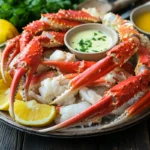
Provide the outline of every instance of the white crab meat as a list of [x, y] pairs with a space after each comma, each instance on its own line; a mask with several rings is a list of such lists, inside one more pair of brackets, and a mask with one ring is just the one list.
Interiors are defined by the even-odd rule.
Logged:
[[50, 54], [49, 60], [58, 61], [72, 62], [75, 62], [76, 60], [75, 55], [71, 53], [59, 50], [54, 51], [51, 55]]
[[83, 88], [80, 90], [79, 89], [79, 93], [80, 95], [82, 100], [85, 101], [86, 101], [93, 105], [94, 104], [96, 104], [100, 99], [101, 101], [102, 96], [97, 94], [94, 90], [89, 89], [85, 87]]
[[67, 120], [80, 113], [85, 110], [91, 106], [91, 104], [87, 103], [89, 102], [84, 101], [79, 103], [66, 106], [60, 107], [59, 115], [56, 117], [55, 121], [57, 124], [65, 121], [66, 120]]
[[[39, 95], [35, 93], [32, 91], [30, 91], [30, 96], [31, 96], [39, 101], [43, 103], [48, 103], [48, 104], [52, 102], [53, 99], [60, 95], [65, 91], [68, 89], [68, 85], [69, 81], [65, 76], [61, 75], [59, 75], [59, 76], [51, 78], [44, 79], [41, 83], [41, 86], [39, 88]], [[59, 105], [66, 105], [71, 104], [75, 102], [75, 93], [70, 94], [68, 97], [67, 97], [60, 103], [56, 103]]]
[[127, 80], [126, 79], [130, 76], [132, 76], [126, 72], [126, 71], [119, 67], [116, 68], [109, 73], [104, 76], [106, 83], [105, 82], [106, 85], [104, 86], [110, 87], [121, 81]]
[[[51, 61], [49, 60], [54, 61], [58, 61], [69, 62], [73, 62], [77, 61], [74, 54], [60, 50], [58, 49], [59, 50], [52, 51], [44, 52], [44, 60], [46, 60]], [[49, 67], [43, 65], [39, 65], [36, 71], [37, 72], [39, 73], [42, 72], [49, 70]]]
[[123, 105], [116, 109], [111, 112], [111, 114], [117, 115], [121, 115], [129, 106], [128, 103], [124, 103]]

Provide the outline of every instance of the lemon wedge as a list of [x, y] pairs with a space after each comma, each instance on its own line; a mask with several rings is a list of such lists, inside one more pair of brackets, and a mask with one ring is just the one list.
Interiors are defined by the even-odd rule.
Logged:
[[8, 72], [5, 72], [6, 84], [10, 87], [12, 80], [12, 78]]
[[8, 40], [9, 39], [13, 38], [14, 37], [19, 34], [17, 30], [14, 26], [14, 25], [7, 21], [8, 20], [0, 19], [0, 36], [1, 34], [0, 39], [0, 44]]
[[34, 126], [38, 127], [47, 125], [51, 123], [54, 119], [56, 115], [56, 110], [54, 106], [52, 106], [45, 104], [40, 104], [35, 101], [36, 100], [27, 101], [27, 102], [16, 100], [14, 104], [14, 108], [15, 120], [19, 123], [23, 125], [30, 126]]
[[5, 82], [3, 79], [0, 79], [0, 90], [5, 90], [9, 88], [10, 86], [6, 83]]
[[11, 84], [12, 80], [12, 78], [9, 74], [8, 72], [5, 72], [6, 83], [1, 77], [1, 72], [0, 75], [0, 90], [5, 90], [9, 88]]
[[0, 90], [0, 110], [3, 110], [8, 111], [9, 107], [9, 94], [8, 90]]

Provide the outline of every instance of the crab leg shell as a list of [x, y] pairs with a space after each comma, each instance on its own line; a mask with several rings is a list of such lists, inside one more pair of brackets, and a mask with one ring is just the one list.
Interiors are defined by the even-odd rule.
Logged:
[[[16, 36], [16, 37], [10, 40], [9, 41], [6, 46], [2, 54], [1, 61], [1, 71], [2, 77], [5, 81], [6, 83], [5, 75], [4, 70], [5, 72], [5, 68], [7, 70], [10, 63], [13, 59], [20, 51], [20, 47], [19, 42], [20, 36]], [[11, 58], [10, 56], [11, 53]]]
[[134, 116], [138, 115], [144, 111], [147, 111], [145, 110], [149, 109], [150, 105], [149, 96], [150, 98], [150, 91], [147, 91], [144, 95], [143, 97], [142, 97], [131, 106], [126, 110], [125, 111], [115, 122], [115, 120], [109, 124], [104, 126], [105, 127], [101, 127], [103, 128], [101, 129], [111, 127], [115, 125], [118, 125], [119, 124], [127, 121], [133, 117], [136, 117]]
[[118, 67], [117, 67], [108, 74], [103, 77], [99, 78], [101, 79], [96, 80], [88, 85], [88, 87], [97, 86], [102, 86], [111, 87], [115, 85], [115, 84], [127, 79], [132, 76], [132, 75], [127, 72], [127, 71], [122, 68]]
[[150, 99], [149, 101], [150, 95], [150, 91], [148, 91], [145, 95], [134, 104], [127, 109], [126, 111], [128, 115], [128, 117], [131, 117], [139, 114], [145, 110], [147, 110], [150, 106]]
[[123, 64], [122, 68], [130, 74], [133, 75], [135, 74], [133, 64], [129, 63], [131, 62], [127, 62]]
[[44, 72], [34, 75], [33, 76], [31, 82], [31, 84], [34, 84], [39, 83], [43, 80], [47, 78], [51, 78], [56, 76], [58, 74], [54, 71], [47, 71], [49, 72]]
[[36, 35], [36, 34], [41, 32], [45, 30], [45, 31], [48, 30], [52, 29], [51, 25], [48, 23], [44, 21], [40, 20], [35, 20], [37, 21], [34, 21], [26, 26], [26, 27], [23, 28], [25, 31], [30, 32], [34, 35]]
[[24, 49], [18, 59], [14, 65], [15, 69], [15, 74], [13, 78], [10, 90], [11, 95], [10, 96], [10, 106], [13, 117], [14, 117], [13, 110], [13, 105], [16, 92], [20, 82], [23, 76], [26, 76], [26, 81], [24, 85], [22, 85], [22, 89], [23, 87], [25, 91], [24, 99], [26, 99], [29, 87], [29, 85], [31, 81], [33, 74], [36, 70], [40, 62], [40, 59], [42, 55], [43, 50], [41, 45], [39, 41], [38, 42], [38, 38], [35, 38], [30, 41], [30, 42]]
[[138, 38], [134, 37], [130, 38], [128, 40], [124, 41], [110, 50], [110, 51], [107, 52], [108, 57], [110, 55], [115, 57], [113, 58], [117, 59], [115, 60], [120, 63], [120, 66], [122, 66], [131, 56], [137, 52], [140, 46], [140, 42]]
[[33, 36], [30, 32], [28, 32], [24, 31], [21, 35], [20, 40], [20, 52], [26, 47], [28, 43], [32, 40]]
[[149, 48], [141, 45], [138, 52], [138, 57], [139, 55], [138, 59], [138, 63], [135, 70], [136, 74], [140, 73], [141, 72], [141, 68], [142, 66], [146, 66], [147, 69], [147, 67], [150, 68], [150, 46]]
[[52, 31], [48, 32], [44, 31], [43, 33], [42, 31], [42, 34], [39, 38], [39, 40], [42, 46], [45, 47], [49, 47], [47, 48], [54, 47], [59, 47], [64, 45], [64, 39], [65, 33], [63, 32], [56, 32]]
[[80, 73], [84, 71], [88, 68], [92, 66], [92, 65], [96, 63], [94, 62], [83, 61], [71, 62], [64, 62], [56, 61], [52, 61], [44, 60], [46, 61], [42, 61], [41, 64], [51, 67], [53, 67], [57, 68], [60, 72], [67, 73]]
[[79, 25], [84, 24], [82, 22], [78, 21], [64, 19], [60, 18], [57, 14], [53, 15], [55, 14], [42, 14], [42, 16], [41, 20], [43, 20], [47, 19], [48, 21], [48, 22], [54, 30], [60, 30], [64, 31], [76, 26]]
[[34, 21], [26, 26], [26, 27], [23, 28], [25, 31], [30, 32], [34, 35], [36, 35], [41, 32], [44, 31], [51, 31], [49, 30], [58, 31], [65, 31], [69, 29], [78, 25], [82, 24], [81, 22], [75, 21], [69, 21], [65, 19], [62, 19], [54, 17], [50, 14], [50, 15], [43, 14], [41, 19], [39, 20]]
[[91, 15], [90, 12], [89, 12], [84, 9], [85, 10], [74, 11], [76, 10], [59, 10], [57, 14], [60, 18], [62, 18], [66, 19], [79, 21], [84, 22], [99, 22], [100, 20], [101, 19], [97, 16]]
[[[82, 73], [80, 74], [72, 80], [71, 79], [70, 85], [71, 83], [71, 88], [72, 90], [77, 89], [78, 89], [87, 85], [100, 78], [108, 73], [112, 70], [117, 66], [117, 64], [114, 60], [112, 56], [107, 56], [107, 57], [103, 59], [100, 61], [99, 61], [91, 67], [86, 70]], [[112, 64], [110, 65], [109, 66], [108, 68], [108, 63], [109, 64]]]
[[27, 73], [27, 70], [24, 68], [18, 68], [17, 70], [16, 68], [15, 74], [12, 81], [10, 89], [10, 113], [13, 118], [15, 118], [14, 110], [14, 106], [15, 96], [17, 92], [18, 87], [22, 77]]
[[9, 65], [18, 53], [23, 50], [25, 46], [29, 43], [32, 38], [32, 35], [31, 34], [27, 32], [22, 32], [24, 33], [20, 36], [18, 36], [9, 41], [5, 49], [4, 50], [3, 55], [2, 53], [1, 70], [3, 79], [5, 80], [4, 69], [5, 71], [5, 67], [7, 71]]

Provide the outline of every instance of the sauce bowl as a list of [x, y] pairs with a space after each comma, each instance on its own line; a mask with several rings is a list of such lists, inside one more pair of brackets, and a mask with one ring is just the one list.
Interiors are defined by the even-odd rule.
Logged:
[[[115, 31], [108, 27], [104, 25], [96, 23], [89, 23], [81, 25], [80, 25], [73, 28], [67, 31], [67, 32], [64, 39], [65, 44], [70, 51], [75, 54], [78, 59], [92, 61], [97, 61], [105, 57], [106, 56], [106, 52], [112, 48], [113, 46], [117, 44], [118, 40], [118, 35]], [[109, 46], [105, 51], [97, 52], [84, 52], [78, 51], [71, 47], [70, 43], [70, 39], [76, 34], [80, 32], [86, 31], [87, 30], [96, 30], [100, 31], [104, 33], [110, 38], [111, 42]]]
[[[142, 33], [146, 35], [150, 38], [150, 32], [147, 32], [138, 27], [135, 21], [137, 17], [141, 15], [146, 12], [150, 12], [150, 2], [147, 3], [136, 8], [131, 12], [130, 17], [131, 22], [134, 24], [135, 28], [136, 28]], [[150, 25], [150, 24], [148, 25], [149, 27]], [[144, 25], [144, 22], [143, 23]]]

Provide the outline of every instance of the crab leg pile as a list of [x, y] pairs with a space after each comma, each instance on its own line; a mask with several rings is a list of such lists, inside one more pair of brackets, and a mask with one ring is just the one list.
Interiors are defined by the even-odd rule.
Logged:
[[[79, 10], [81, 11], [65, 10], [61, 10], [55, 14], [42, 14], [41, 19], [33, 22], [26, 26], [22, 34], [7, 42], [7, 44], [2, 55], [1, 66], [2, 77], [7, 82], [5, 78], [5, 71], [9, 71], [13, 78], [13, 79], [10, 89], [10, 107], [11, 113], [15, 118], [14, 111], [14, 103], [15, 95], [19, 86], [22, 90], [22, 95], [24, 100], [28, 100], [30, 96], [34, 98], [41, 103], [45, 103], [58, 106], [61, 109], [57, 112], [61, 114], [65, 108], [72, 110], [77, 107], [82, 107], [82, 111], [77, 111], [68, 118], [51, 127], [49, 127], [38, 131], [41, 132], [45, 132], [52, 131], [71, 126], [94, 118], [99, 119], [112, 113], [121, 108], [129, 101], [141, 92], [143, 93], [141, 97], [137, 99], [134, 103], [125, 109], [119, 118], [122, 121], [126, 121], [129, 117], [137, 115], [148, 108], [150, 103], [149, 98], [150, 94], [149, 90], [150, 72], [150, 47], [149, 40], [138, 32], [129, 21], [123, 20], [120, 16], [109, 13], [105, 15], [102, 21], [104, 25], [108, 26], [117, 31], [120, 38], [118, 45], [114, 46], [111, 50], [107, 52], [107, 56], [98, 62], [80, 61], [78, 60], [71, 54], [57, 50], [50, 52], [51, 54], [50, 58], [44, 58], [45, 48], [49, 48], [60, 47], [64, 45], [64, 37], [67, 30], [78, 25], [89, 22], [99, 22], [100, 20], [95, 10], [90, 9], [86, 10]], [[135, 76], [132, 75], [125, 71], [122, 67], [136, 52], [138, 55], [138, 63], [135, 70]], [[108, 87], [102, 97], [92, 90], [87, 89], [91, 87], [104, 86]], [[77, 93], [83, 98], [89, 102], [79, 102], [74, 105]], [[87, 90], [89, 95], [94, 93], [94, 98], [86, 95]], [[58, 55], [61, 55], [60, 60], [57, 60]], [[48, 93], [45, 89], [51, 89]], [[37, 84], [36, 81], [41, 82], [41, 84]], [[45, 69], [41, 71], [40, 68], [44, 68]], [[56, 67], [57, 71], [53, 71]], [[64, 104], [69, 106], [61, 106]], [[114, 122], [109, 123], [114, 125]], [[108, 77], [112, 76], [109, 80]]]
[[[149, 61], [150, 51], [149, 53], [150, 48], [146, 41], [142, 43], [142, 40], [145, 38], [137, 32], [134, 28], [132, 24], [122, 19], [118, 16], [111, 14], [107, 14], [104, 19], [105, 22], [107, 22], [114, 17], [112, 24], [113, 26], [117, 25], [116, 29], [118, 32], [122, 41], [122, 42], [107, 53], [107, 57], [102, 60], [98, 61], [98, 62], [70, 81], [70, 89], [59, 97], [55, 99], [52, 103], [53, 104], [56, 102], [60, 101], [70, 93], [83, 87], [105, 75], [116, 67], [123, 64], [134, 54], [138, 51], [139, 56], [138, 63], [136, 69], [136, 76], [131, 77], [126, 80], [119, 83], [106, 92], [103, 97], [99, 102], [77, 115], [68, 120], [61, 123], [50, 128], [41, 130], [43, 132], [51, 131], [66, 127], [84, 120], [93, 116], [98, 115], [102, 117], [110, 113], [122, 105], [141, 91], [148, 91], [148, 84], [150, 80], [149, 74], [150, 75], [149, 67], [150, 59]], [[140, 112], [145, 110], [145, 108], [149, 108], [149, 92], [148, 92], [133, 105], [126, 110], [123, 119], [126, 119], [127, 117], [136, 115]], [[142, 106], [139, 110], [139, 103]]]
[[[57, 30], [64, 31], [78, 25], [83, 23], [84, 22], [98, 22], [100, 18], [90, 15], [88, 11], [75, 11], [71, 10], [65, 11], [66, 10], [61, 10], [56, 14], [48, 14], [44, 15], [43, 13], [41, 20], [35, 21], [25, 27], [23, 33], [19, 36], [13, 39], [8, 42], [6, 47], [4, 50], [2, 57], [1, 66], [1, 70], [4, 81], [5, 79], [6, 81], [4, 71], [9, 69], [8, 68], [11, 63], [11, 69], [15, 72], [14, 75], [12, 84], [11, 88], [10, 101], [10, 105], [11, 111], [14, 117], [13, 108], [13, 106], [15, 94], [20, 82], [22, 77], [25, 76], [26, 80], [24, 85], [21, 86], [24, 88], [24, 99], [27, 100], [27, 95], [29, 87], [32, 77], [36, 70], [41, 60], [41, 58], [43, 51], [43, 47], [49, 47], [47, 48], [63, 46], [64, 44], [64, 38], [65, 32], [56, 32]], [[13, 62], [14, 58], [16, 58], [17, 59]], [[51, 30], [49, 31], [42, 31], [44, 30]], [[39, 33], [42, 32], [42, 34]]]

